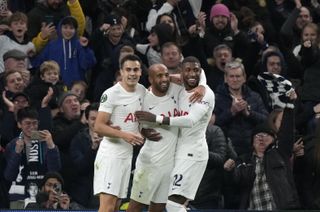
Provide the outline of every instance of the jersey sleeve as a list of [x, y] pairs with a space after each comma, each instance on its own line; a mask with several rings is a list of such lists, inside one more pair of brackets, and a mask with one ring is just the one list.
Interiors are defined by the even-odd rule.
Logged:
[[205, 72], [202, 68], [201, 70], [199, 82], [199, 85], [205, 86], [207, 83], [206, 74], [205, 76]]
[[177, 117], [170, 117], [170, 126], [182, 127], [186, 128], [190, 128], [194, 126], [209, 110], [209, 109], [214, 107], [214, 96], [213, 92], [208, 92], [205, 96], [201, 102], [197, 102], [193, 104], [192, 105], [189, 111], [188, 115]]
[[111, 114], [113, 112], [114, 104], [112, 102], [112, 92], [109, 91], [111, 90], [106, 90], [108, 91], [105, 91], [102, 95], [100, 99], [100, 102], [99, 111], [109, 113]]

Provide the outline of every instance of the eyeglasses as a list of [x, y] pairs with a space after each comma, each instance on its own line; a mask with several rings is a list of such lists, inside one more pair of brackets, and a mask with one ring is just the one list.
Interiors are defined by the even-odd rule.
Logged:
[[259, 133], [253, 136], [258, 139], [262, 138], [262, 139], [268, 136], [271, 136], [269, 134], [265, 133]]
[[28, 126], [26, 127], [34, 126], [38, 126], [39, 122], [40, 121], [24, 121], [23, 120], [22, 125]]

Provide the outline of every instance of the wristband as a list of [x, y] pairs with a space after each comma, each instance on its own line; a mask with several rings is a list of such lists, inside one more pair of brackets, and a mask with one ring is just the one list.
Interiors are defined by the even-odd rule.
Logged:
[[156, 123], [162, 124], [163, 122], [164, 117], [161, 115], [157, 115], [156, 118]]

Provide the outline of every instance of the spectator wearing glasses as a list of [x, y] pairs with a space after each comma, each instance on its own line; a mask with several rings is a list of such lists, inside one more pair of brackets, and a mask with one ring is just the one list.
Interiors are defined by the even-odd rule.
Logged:
[[240, 208], [254, 210], [276, 210], [295, 209], [299, 208], [299, 200], [293, 178], [290, 160], [292, 152], [294, 137], [294, 116], [293, 109], [285, 108], [280, 128], [277, 133], [271, 128], [269, 124], [265, 123], [259, 125], [253, 130], [252, 137], [252, 145], [253, 149], [252, 153], [240, 156], [236, 161], [235, 178], [241, 188], [241, 201]]
[[27, 107], [18, 111], [17, 116], [18, 127], [22, 130], [19, 136], [11, 141], [6, 147], [5, 157], [7, 161], [7, 165], [4, 172], [4, 176], [7, 181], [12, 182], [9, 192], [10, 204], [10, 209], [19, 209], [24, 207], [24, 199], [26, 198], [25, 185], [26, 185], [32, 182], [39, 185], [41, 179], [43, 179], [47, 171], [58, 171], [61, 167], [59, 151], [53, 141], [51, 134], [48, 130], [38, 130], [39, 122], [39, 116], [36, 110], [29, 107]]

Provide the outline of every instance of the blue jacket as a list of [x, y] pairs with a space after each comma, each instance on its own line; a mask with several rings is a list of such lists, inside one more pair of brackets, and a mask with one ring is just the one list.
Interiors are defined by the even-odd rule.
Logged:
[[96, 64], [96, 59], [93, 51], [89, 47], [85, 47], [81, 46], [75, 30], [74, 36], [70, 40], [66, 40], [62, 37], [61, 30], [61, 21], [57, 30], [58, 38], [49, 42], [41, 52], [31, 61], [34, 68], [38, 68], [44, 61], [49, 60], [54, 60], [59, 64], [60, 68], [60, 75], [63, 82], [64, 82], [69, 88], [73, 81], [78, 80], [85, 80], [85, 73]]

